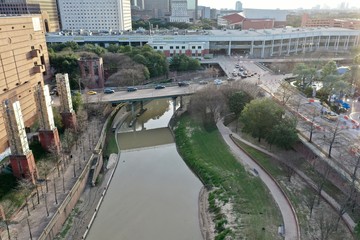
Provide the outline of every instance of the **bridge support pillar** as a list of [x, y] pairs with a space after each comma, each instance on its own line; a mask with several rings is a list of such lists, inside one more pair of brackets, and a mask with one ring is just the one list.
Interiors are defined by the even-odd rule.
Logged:
[[136, 103], [135, 102], [131, 102], [131, 108], [132, 120], [135, 116], [135, 105]]
[[183, 96], [180, 96], [180, 107], [182, 110], [183, 106]]
[[176, 101], [177, 97], [172, 97], [173, 103], [173, 111], [175, 114], [176, 108]]
[[141, 112], [144, 110], [143, 105], [144, 107], [143, 101], [141, 101], [140, 104], [140, 108]]

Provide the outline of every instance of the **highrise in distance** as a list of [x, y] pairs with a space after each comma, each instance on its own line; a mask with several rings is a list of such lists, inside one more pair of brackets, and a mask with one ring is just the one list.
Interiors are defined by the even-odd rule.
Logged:
[[171, 3], [171, 11], [170, 22], [189, 22], [190, 19], [189, 18], [187, 6], [187, 1], [185, 0], [172, 0]]
[[198, 19], [198, 0], [187, 0], [188, 15], [195, 20]]
[[37, 14], [41, 13], [45, 23], [46, 32], [55, 32], [60, 30], [60, 25], [57, 6], [56, 0], [0, 0], [0, 14], [10, 14], [14, 15], [23, 14]]
[[237, 1], [235, 6], [235, 10], [238, 11], [242, 11], [242, 3], [239, 1]]
[[58, 4], [60, 12], [61, 21], [63, 30], [75, 30], [104, 31], [124, 31], [132, 29], [131, 16], [131, 4], [130, 0], [104, 0], [100, 1], [88, 0], [77, 1], [71, 0], [58, 0]]
[[153, 11], [153, 17], [163, 17], [169, 14], [170, 12], [170, 0], [148, 0], [144, 1], [145, 10], [149, 10]]

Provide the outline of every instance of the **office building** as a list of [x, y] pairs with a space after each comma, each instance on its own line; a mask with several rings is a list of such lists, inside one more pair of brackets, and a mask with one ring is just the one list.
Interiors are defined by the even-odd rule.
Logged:
[[187, 23], [190, 21], [187, 8], [187, 1], [185, 0], [172, 0], [171, 3], [171, 11], [170, 22], [183, 22]]
[[148, 0], [144, 1], [145, 10], [149, 10], [153, 12], [152, 16], [156, 18], [161, 17], [159, 18], [169, 15], [170, 11], [170, 0]]
[[[23, 16], [6, 16], [0, 17], [0, 102], [2, 103], [8, 99], [13, 102], [18, 101], [20, 105], [25, 127], [30, 127], [34, 122], [36, 118], [36, 106], [34, 96], [34, 88], [39, 85], [43, 85], [43, 79], [50, 79], [50, 67], [48, 57], [47, 47], [45, 39], [44, 28], [42, 22], [41, 15], [25, 15]], [[4, 151], [8, 146], [8, 138], [5, 129], [4, 119], [0, 111], [0, 152]]]
[[240, 12], [241, 10], [242, 12], [242, 3], [239, 1], [237, 1], [235, 6], [235, 10]]
[[188, 16], [193, 20], [199, 19], [198, 18], [198, 0], [187, 0], [187, 2]]
[[130, 0], [106, 0], [100, 1], [86, 0], [80, 1], [82, 2], [71, 0], [58, 0], [61, 20], [63, 30], [80, 30], [80, 29], [92, 31], [124, 31], [132, 29], [131, 22], [131, 4]]
[[17, 14], [15, 15], [22, 14], [42, 14], [42, 18], [44, 19], [44, 23], [46, 32], [55, 32], [60, 30], [60, 25], [56, 0], [2, 0], [0, 3], [0, 14]]

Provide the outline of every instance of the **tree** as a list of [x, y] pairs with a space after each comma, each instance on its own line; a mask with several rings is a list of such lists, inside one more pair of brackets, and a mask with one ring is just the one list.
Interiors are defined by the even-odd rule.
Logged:
[[313, 66], [309, 66], [305, 64], [301, 63], [296, 65], [293, 71], [293, 74], [297, 76], [297, 80], [301, 82], [302, 88], [303, 89], [310, 85], [311, 86], [314, 79], [316, 75], [316, 70]]
[[325, 79], [327, 76], [332, 75], [337, 75], [337, 69], [336, 62], [334, 61], [329, 61], [329, 62], [325, 64], [325, 65], [321, 70], [321, 79]]
[[337, 146], [341, 145], [341, 141], [339, 140], [343, 135], [343, 131], [341, 131], [340, 124], [340, 119], [338, 119], [335, 124], [335, 127], [331, 126], [329, 128], [329, 134], [325, 135], [324, 136], [324, 140], [325, 144], [329, 146], [328, 151], [328, 157], [331, 158], [332, 149]]
[[191, 114], [200, 116], [203, 122], [205, 127], [211, 127], [215, 126], [217, 120], [220, 115], [225, 108], [225, 100], [222, 92], [218, 90], [215, 86], [208, 86], [203, 89], [197, 92], [191, 98], [189, 107], [189, 111]]
[[280, 99], [282, 104], [285, 105], [286, 105], [291, 98], [296, 94], [297, 94], [293, 88], [288, 82], [284, 81], [283, 80], [280, 84], [280, 85], [275, 94], [279, 96]]
[[297, 121], [295, 117], [286, 117], [277, 122], [265, 137], [265, 138], [270, 145], [274, 145], [280, 148], [287, 150], [291, 149], [293, 146], [298, 140], [297, 130], [296, 129]]
[[229, 96], [228, 98], [228, 102], [229, 110], [235, 114], [235, 115], [237, 119], [240, 115], [246, 104], [250, 102], [251, 101], [251, 97], [246, 93], [242, 91], [237, 91]]
[[170, 64], [169, 66], [171, 71], [183, 71], [196, 70], [200, 68], [200, 64], [198, 60], [187, 56], [184, 54], [177, 54], [170, 59]]
[[276, 103], [269, 99], [265, 98], [266, 99], [257, 99], [253, 100], [248, 104], [245, 107], [240, 116], [240, 121], [244, 124], [243, 129], [244, 132], [249, 133], [259, 141], [264, 138], [270, 133], [272, 129], [277, 123], [281, 121], [284, 110], [277, 105]]
[[78, 113], [79, 108], [83, 105], [83, 101], [82, 98], [81, 93], [77, 92], [72, 96], [72, 102], [73, 108], [76, 113]]
[[308, 208], [310, 213], [309, 214], [309, 218], [313, 217], [312, 216], [312, 214], [316, 201], [316, 196], [313, 191], [309, 189], [309, 190], [304, 191], [303, 194], [305, 196], [304, 200], [306, 205]]
[[24, 179], [19, 180], [18, 188], [17, 188], [20, 193], [25, 200], [26, 204], [26, 207], [27, 211], [29, 217], [30, 215], [30, 213], [28, 201], [28, 197], [32, 191], [32, 190], [34, 186], [30, 181], [24, 178]]
[[336, 233], [336, 217], [331, 212], [323, 211], [319, 211], [315, 218], [315, 224], [318, 230], [320, 230], [316, 232], [317, 236], [315, 239], [324, 240], [330, 239], [330, 237], [335, 231]]
[[[9, 240], [11, 239], [9, 226], [9, 222], [10, 214], [8, 210], [10, 209], [12, 204], [11, 203], [9, 200], [5, 200], [0, 203], [0, 223], [4, 223], [5, 224], [8, 237]], [[1, 239], [1, 235], [0, 237]]]

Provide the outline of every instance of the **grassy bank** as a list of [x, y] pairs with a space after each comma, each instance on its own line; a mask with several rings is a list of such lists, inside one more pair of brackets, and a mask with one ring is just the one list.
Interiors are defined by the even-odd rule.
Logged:
[[[268, 191], [259, 178], [246, 171], [230, 152], [216, 128], [210, 131], [204, 130], [200, 124], [194, 121], [188, 116], [183, 116], [176, 125], [176, 141], [181, 155], [191, 169], [197, 174], [204, 184], [216, 190], [211, 192], [209, 199], [210, 211], [214, 214], [217, 234], [217, 239], [224, 239], [228, 235], [236, 239], [281, 239], [277, 234], [277, 226], [282, 223], [280, 211]], [[234, 219], [227, 217], [224, 211], [224, 206], [231, 205]]]
[[[287, 175], [289, 174], [284, 166], [270, 156], [259, 151], [241, 141], [236, 138], [235, 142], [268, 171], [277, 181], [288, 196], [294, 207], [298, 217], [300, 226], [302, 239], [311, 239], [320, 234], [324, 234], [327, 228], [322, 228], [318, 226], [321, 224], [328, 224], [330, 228], [332, 221], [326, 221], [320, 222], [319, 217], [323, 211], [328, 212], [330, 216], [336, 216], [336, 214], [330, 206], [322, 200], [318, 205], [317, 200], [315, 201], [312, 216], [310, 216], [309, 201], [310, 197], [316, 195], [315, 191], [311, 188], [300, 178], [292, 175], [290, 183]], [[331, 233], [331, 239], [352, 239], [351, 234], [342, 222], [336, 231], [329, 230]], [[335, 187], [327, 181], [326, 182], [323, 189], [329, 193], [339, 194], [338, 190], [335, 191]], [[308, 174], [310, 170], [304, 172], [314, 180], [315, 178], [314, 173]], [[305, 161], [301, 167], [303, 171], [307, 164]]]

